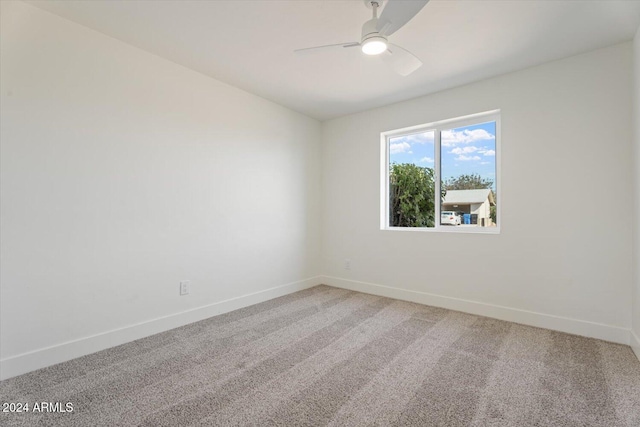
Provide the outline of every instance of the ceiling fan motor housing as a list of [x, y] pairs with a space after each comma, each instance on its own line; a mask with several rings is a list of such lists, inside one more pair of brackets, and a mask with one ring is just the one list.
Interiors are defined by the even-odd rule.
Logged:
[[373, 42], [383, 42], [386, 46], [387, 40], [385, 36], [381, 36], [377, 30], [378, 18], [374, 17], [363, 25], [362, 29], [361, 46]]

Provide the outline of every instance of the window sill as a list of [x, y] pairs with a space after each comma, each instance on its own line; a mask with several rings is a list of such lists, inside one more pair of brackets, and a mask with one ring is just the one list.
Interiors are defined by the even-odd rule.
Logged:
[[500, 226], [490, 227], [483, 227], [459, 225], [460, 226], [450, 226], [428, 227], [389, 227], [381, 228], [381, 231], [419, 232], [438, 233], [451, 233], [474, 234], [500, 234]]

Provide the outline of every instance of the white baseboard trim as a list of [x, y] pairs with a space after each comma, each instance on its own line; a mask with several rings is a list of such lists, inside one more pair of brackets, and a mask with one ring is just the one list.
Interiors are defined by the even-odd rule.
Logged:
[[630, 333], [630, 345], [637, 358], [640, 360], [640, 338], [638, 335], [635, 331], [631, 330]]
[[[534, 312], [480, 302], [391, 287], [382, 285], [328, 276], [321, 276], [322, 282], [327, 285], [376, 295], [464, 312], [513, 322], [583, 336], [594, 338], [621, 344], [630, 345], [631, 331], [621, 327]], [[636, 355], [640, 351], [638, 347]]]
[[0, 360], [0, 380], [6, 379], [112, 347], [162, 332], [214, 316], [259, 303], [318, 285], [322, 283], [322, 275], [279, 286], [189, 310], [102, 333], [25, 353]]

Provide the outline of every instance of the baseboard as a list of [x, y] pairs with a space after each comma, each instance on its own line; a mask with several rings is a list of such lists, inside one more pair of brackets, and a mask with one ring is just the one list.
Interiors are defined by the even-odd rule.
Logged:
[[[366, 293], [434, 306], [513, 322], [577, 335], [595, 338], [616, 343], [630, 345], [631, 331], [621, 327], [574, 319], [490, 304], [474, 301], [397, 288], [376, 284], [328, 276], [321, 276], [323, 283], [327, 285]], [[635, 348], [637, 355], [640, 348]]]
[[0, 360], [0, 381], [9, 378], [89, 354], [165, 331], [214, 316], [309, 288], [322, 283], [321, 275], [311, 278], [275, 287], [254, 293], [237, 297], [205, 306], [151, 320], [95, 335], [18, 355]]
[[637, 358], [640, 360], [640, 339], [635, 331], [631, 330], [630, 333], [630, 345]]

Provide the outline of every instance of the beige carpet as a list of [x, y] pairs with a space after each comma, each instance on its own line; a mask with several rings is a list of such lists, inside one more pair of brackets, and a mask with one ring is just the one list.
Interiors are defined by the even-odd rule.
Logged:
[[640, 364], [629, 347], [461, 313], [323, 286], [320, 286], [4, 381], [0, 385], [2, 402], [72, 402], [74, 412], [52, 413], [0, 414], [0, 425], [93, 426], [280, 425], [399, 426], [640, 426]]

